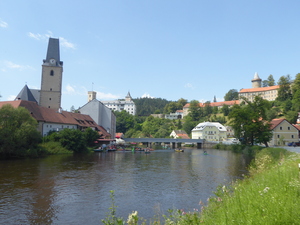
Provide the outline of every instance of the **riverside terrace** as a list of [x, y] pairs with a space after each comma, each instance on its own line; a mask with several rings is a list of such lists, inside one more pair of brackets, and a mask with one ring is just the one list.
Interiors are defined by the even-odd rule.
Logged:
[[133, 142], [140, 143], [147, 143], [147, 147], [151, 147], [152, 143], [170, 143], [170, 146], [172, 143], [172, 148], [176, 148], [178, 145], [178, 143], [195, 143], [197, 144], [197, 148], [200, 149], [203, 147], [204, 139], [179, 139], [161, 138], [123, 138], [124, 141], [129, 143]]

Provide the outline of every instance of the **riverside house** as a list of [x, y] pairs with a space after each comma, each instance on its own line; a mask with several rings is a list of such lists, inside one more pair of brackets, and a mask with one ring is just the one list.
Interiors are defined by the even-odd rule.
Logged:
[[33, 118], [37, 120], [38, 124], [38, 130], [43, 136], [47, 135], [51, 131], [59, 131], [66, 128], [83, 130], [90, 127], [91, 128], [99, 133], [103, 139], [109, 139], [110, 135], [104, 128], [96, 124], [94, 120], [90, 116], [78, 113], [74, 113], [40, 106], [35, 102], [22, 100], [17, 100], [15, 101], [6, 101], [0, 102], [0, 108], [5, 105], [8, 104], [14, 107], [14, 108], [23, 107], [29, 111]]
[[227, 138], [227, 131], [225, 127], [221, 124], [218, 122], [201, 122], [203, 123], [199, 123], [192, 131], [192, 139], [204, 139], [207, 141], [214, 142], [218, 142], [225, 141]]
[[279, 145], [285, 145], [291, 142], [298, 142], [299, 140], [299, 132], [297, 128], [286, 120], [287, 119], [273, 119], [271, 122], [271, 130], [273, 131], [273, 135], [271, 140], [269, 143], [270, 146]]

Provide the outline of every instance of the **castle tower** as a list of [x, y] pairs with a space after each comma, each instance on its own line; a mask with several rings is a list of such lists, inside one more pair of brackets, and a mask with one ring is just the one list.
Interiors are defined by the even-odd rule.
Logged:
[[96, 93], [98, 92], [92, 91], [88, 91], [88, 102], [92, 101], [92, 100], [96, 99]]
[[128, 92], [128, 93], [125, 97], [125, 101], [128, 102], [132, 101], [132, 98], [129, 91]]
[[252, 80], [252, 88], [257, 88], [261, 87], [261, 83], [262, 81], [259, 77], [257, 72], [256, 72], [253, 79]]
[[43, 62], [42, 67], [42, 75], [41, 84], [40, 99], [39, 104], [44, 107], [51, 108], [58, 110], [61, 106], [61, 97], [62, 81], [63, 63], [60, 59], [59, 44], [59, 39], [49, 38], [48, 48], [46, 58]]

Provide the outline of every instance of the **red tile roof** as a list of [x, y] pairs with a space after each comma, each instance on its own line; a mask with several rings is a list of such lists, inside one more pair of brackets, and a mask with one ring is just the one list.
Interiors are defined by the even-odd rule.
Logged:
[[[233, 100], [231, 101], [214, 102], [210, 102], [210, 106], [214, 107], [217, 106], [217, 107], [225, 105], [231, 106], [235, 104], [240, 104], [240, 101], [238, 100]], [[199, 107], [205, 107], [206, 103], [199, 103]], [[182, 108], [188, 108], [190, 107], [190, 103], [188, 103]]]
[[104, 128], [95, 123], [95, 121], [88, 115], [78, 113], [74, 113], [65, 111], [61, 111], [61, 113], [57, 112], [56, 110], [39, 106], [37, 103], [29, 101], [22, 100], [19, 100], [15, 101], [10, 101], [0, 102], [0, 108], [4, 105], [9, 104], [13, 106], [14, 108], [23, 107], [27, 109], [35, 119], [39, 122], [55, 123], [64, 124], [70, 124], [79, 126], [85, 128], [90, 127], [95, 128], [102, 133], [104, 137], [109, 137], [110, 135]]
[[270, 122], [271, 126], [270, 127], [272, 131], [275, 127], [276, 127], [282, 122], [286, 119], [274, 119]]
[[239, 93], [243, 93], [254, 92], [262, 92], [266, 91], [275, 90], [279, 89], [280, 86], [279, 85], [275, 85], [275, 86], [266, 87], [254, 88], [245, 89], [241, 89]]

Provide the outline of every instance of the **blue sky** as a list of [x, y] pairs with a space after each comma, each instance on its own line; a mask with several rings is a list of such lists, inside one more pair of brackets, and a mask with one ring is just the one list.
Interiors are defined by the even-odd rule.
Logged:
[[98, 0], [74, 1], [1, 0], [0, 5], [0, 89], [1, 101], [13, 100], [26, 83], [31, 88], [40, 88], [42, 60], [46, 58], [46, 52], [49, 37], [60, 38], [61, 59], [64, 63], [62, 98], [62, 108], [69, 111], [72, 105], [77, 108], [87, 103], [87, 91], [97, 91], [97, 100], [106, 100], [124, 98], [129, 90], [133, 98], [148, 96], [176, 101], [181, 98], [203, 102], [212, 101], [215, 95], [218, 101], [222, 101], [225, 94], [231, 89], [251, 88], [251, 81], [256, 71], [264, 81], [271, 73], [277, 82], [280, 76], [290, 74], [293, 79], [300, 70], [299, 65], [300, 41], [299, 16], [300, 1], [294, 0], [281, 1], [273, 0], [253, 0], [249, 1], [237, 0], [186, 1], [168, 0], [142, 0], [106, 1]]

